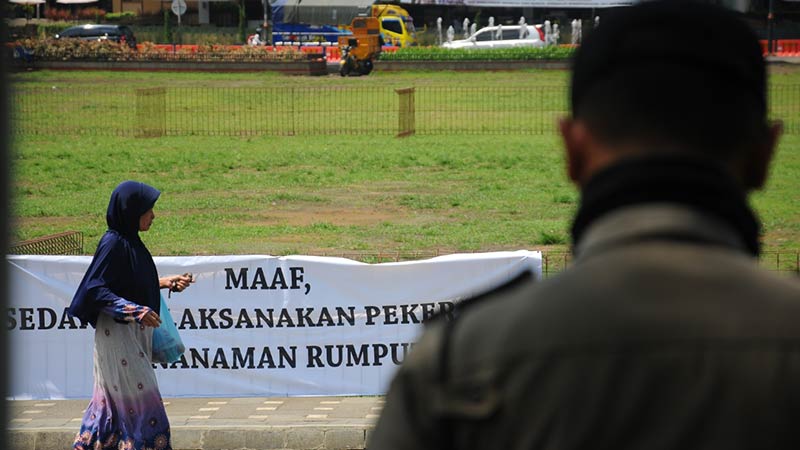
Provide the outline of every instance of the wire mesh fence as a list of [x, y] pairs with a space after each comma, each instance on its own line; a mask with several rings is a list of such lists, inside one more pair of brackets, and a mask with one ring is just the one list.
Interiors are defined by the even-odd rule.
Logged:
[[[446, 86], [397, 87], [375, 86], [277, 87], [162, 87], [135, 89], [92, 87], [90, 94], [85, 88], [42, 88], [18, 87], [12, 95], [12, 132], [23, 135], [110, 135], [150, 137], [154, 136], [343, 135], [368, 135], [545, 134], [554, 132], [556, 119], [568, 111], [566, 86], [494, 86], [466, 87]], [[784, 121], [785, 133], [800, 134], [800, 85], [775, 85], [770, 88], [770, 117]]]
[[489, 88], [477, 87], [428, 86], [417, 89], [416, 118], [416, 134], [431, 135], [466, 134], [533, 134], [537, 135], [550, 133], [555, 130], [556, 119], [567, 112], [567, 95], [564, 86], [517, 87], [509, 86], [498, 86]]
[[[344, 251], [340, 252], [330, 252], [319, 255], [326, 256], [340, 257], [368, 263], [379, 263], [409, 261], [431, 258], [448, 254], [438, 251], [406, 252], [399, 251], [395, 252], [388, 251], [382, 252], [353, 252]], [[784, 275], [800, 276], [800, 250], [786, 250], [782, 251], [763, 251], [758, 264], [763, 268]], [[572, 253], [565, 251], [542, 251], [542, 274], [544, 278], [556, 275], [570, 267], [573, 261]]]
[[83, 233], [76, 231], [69, 231], [56, 234], [19, 242], [11, 245], [7, 254], [20, 255], [79, 255], [83, 254]]
[[[11, 245], [7, 254], [20, 255], [80, 255], [84, 253], [83, 244], [83, 233], [76, 231], [69, 231], [20, 242]], [[410, 261], [427, 259], [445, 255], [450, 253], [434, 250], [432, 251], [385, 251], [381, 252], [353, 251], [323, 252], [317, 256], [339, 257], [369, 263], [380, 263]], [[762, 253], [759, 263], [765, 269], [783, 274], [800, 276], [800, 250], [787, 251], [767, 251]], [[563, 251], [543, 251], [542, 256], [542, 273], [545, 278], [552, 276], [568, 268], [572, 262], [572, 253]]]
[[800, 250], [795, 251], [770, 251], [762, 252], [759, 262], [762, 267], [781, 274], [791, 274], [796, 276], [800, 276]]
[[784, 132], [788, 134], [800, 134], [800, 85], [776, 85], [770, 87], [769, 94], [769, 115], [771, 119], [778, 119], [782, 121], [784, 126]]

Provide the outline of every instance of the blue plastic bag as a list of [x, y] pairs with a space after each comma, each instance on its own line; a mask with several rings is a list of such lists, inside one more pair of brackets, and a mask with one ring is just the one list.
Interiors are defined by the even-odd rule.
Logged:
[[152, 344], [152, 355], [151, 360], [156, 363], [172, 363], [178, 361], [185, 350], [185, 348], [165, 301], [161, 295], [160, 316], [162, 322], [159, 327], [154, 328]]

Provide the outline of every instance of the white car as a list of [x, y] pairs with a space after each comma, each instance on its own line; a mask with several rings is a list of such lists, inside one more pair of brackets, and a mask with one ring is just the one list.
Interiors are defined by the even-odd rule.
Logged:
[[540, 25], [502, 25], [498, 26], [485, 27], [479, 30], [467, 39], [461, 40], [454, 40], [450, 42], [446, 42], [442, 45], [444, 48], [459, 49], [505, 48], [518, 47], [542, 47], [545, 45], [543, 32]]

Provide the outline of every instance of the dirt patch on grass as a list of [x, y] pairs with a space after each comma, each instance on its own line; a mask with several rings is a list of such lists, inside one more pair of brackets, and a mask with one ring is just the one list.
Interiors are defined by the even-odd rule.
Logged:
[[762, 241], [763, 250], [771, 250], [775, 251], [788, 250], [796, 251], [798, 244], [798, 235], [788, 228], [765, 232]]
[[[299, 192], [288, 191], [283, 193], [287, 199], [279, 199], [266, 203], [256, 203], [259, 207], [248, 211], [243, 221], [251, 223], [299, 226], [305, 226], [322, 223], [338, 226], [376, 226], [384, 223], [401, 224], [421, 224], [438, 222], [449, 220], [441, 211], [422, 211], [413, 209], [401, 204], [401, 197], [426, 192], [422, 187], [409, 185], [402, 182], [389, 182], [377, 184], [339, 187]], [[183, 211], [182, 214], [191, 214], [191, 211]], [[260, 193], [255, 196], [264, 195]]]
[[[10, 238], [11, 244], [16, 244], [25, 241], [42, 238], [68, 231], [79, 231], [83, 229], [84, 221], [73, 217], [36, 216], [38, 217], [13, 217], [10, 224], [11, 234]], [[86, 240], [83, 244], [86, 245]]]
[[370, 227], [388, 223], [401, 225], [433, 223], [449, 220], [446, 216], [433, 213], [421, 214], [402, 208], [388, 206], [384, 208], [376, 207], [349, 207], [309, 204], [311, 205], [296, 206], [291, 209], [277, 209], [255, 213], [249, 218], [245, 222], [263, 225], [274, 225], [307, 226], [315, 224], [328, 224], [336, 226], [349, 226]]
[[769, 74], [795, 74], [800, 72], [800, 65], [790, 64], [768, 64], [768, 70]]
[[396, 222], [403, 217], [401, 212], [393, 210], [384, 210], [365, 208], [342, 208], [325, 205], [308, 205], [304, 207], [291, 210], [276, 210], [262, 213], [261, 217], [253, 219], [263, 223], [284, 224], [298, 226], [305, 226], [317, 223], [326, 223], [338, 226], [368, 226], [375, 225], [385, 222]]
[[[72, 230], [80, 227], [80, 225], [85, 221], [75, 217], [51, 216], [38, 216], [34, 217], [13, 217], [10, 224], [12, 228], [32, 229], [45, 228], [49, 228], [58, 229], [64, 231]], [[97, 225], [99, 227], [104, 227], [105, 223]]]

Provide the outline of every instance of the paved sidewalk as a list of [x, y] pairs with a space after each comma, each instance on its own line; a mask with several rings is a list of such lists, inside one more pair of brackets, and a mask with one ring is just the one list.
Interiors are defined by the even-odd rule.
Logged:
[[[164, 400], [171, 427], [174, 450], [204, 450], [245, 449], [250, 450], [283, 449], [303, 450], [316, 449], [364, 449], [367, 437], [381, 410], [384, 398], [377, 397], [304, 397], [282, 398], [173, 398]], [[83, 412], [88, 404], [87, 400], [50, 400], [8, 401], [9, 430], [7, 450], [60, 450], [69, 449], [79, 428]]]

